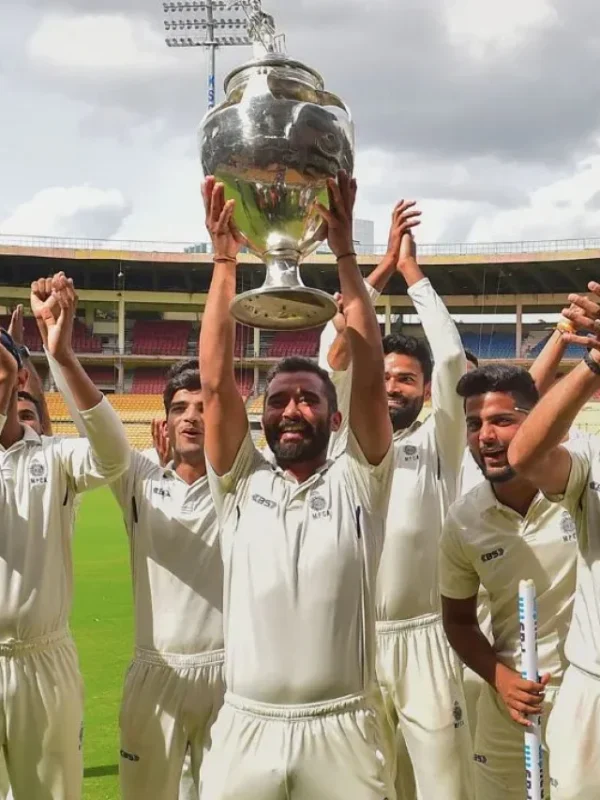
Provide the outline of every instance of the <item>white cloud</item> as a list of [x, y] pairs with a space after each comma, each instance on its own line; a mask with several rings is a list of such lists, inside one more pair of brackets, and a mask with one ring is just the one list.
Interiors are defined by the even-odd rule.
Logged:
[[146, 20], [127, 17], [119, 14], [91, 14], [79, 16], [67, 16], [60, 14], [53, 13], [43, 16], [27, 43], [28, 56], [37, 64], [45, 64], [53, 68], [88, 71], [103, 70], [158, 73], [176, 67], [176, 61], [169, 57], [164, 41]]
[[548, 0], [482, 0], [452, 0], [444, 4], [447, 29], [454, 45], [466, 51], [474, 58], [489, 58], [493, 53], [498, 54], [515, 48], [524, 43], [528, 36], [555, 23], [557, 19], [557, 13]]
[[72, 237], [111, 238], [117, 234], [123, 223], [131, 212], [131, 207], [119, 190], [103, 190], [87, 186], [77, 187], [51, 187], [40, 191], [28, 201], [18, 206], [10, 216], [0, 223], [0, 233], [16, 235], [35, 235]]

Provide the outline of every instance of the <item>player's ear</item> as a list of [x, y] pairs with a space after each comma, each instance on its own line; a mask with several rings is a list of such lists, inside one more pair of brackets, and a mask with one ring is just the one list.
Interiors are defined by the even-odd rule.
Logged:
[[18, 391], [23, 391], [25, 388], [29, 380], [29, 371], [25, 368], [21, 368], [17, 374], [17, 387]]
[[432, 386], [431, 382], [425, 384], [424, 391], [424, 401], [426, 402], [430, 400], [431, 400], [431, 390]]
[[342, 422], [342, 416], [341, 412], [337, 411], [330, 417], [330, 429], [332, 432], [336, 432], [340, 429]]

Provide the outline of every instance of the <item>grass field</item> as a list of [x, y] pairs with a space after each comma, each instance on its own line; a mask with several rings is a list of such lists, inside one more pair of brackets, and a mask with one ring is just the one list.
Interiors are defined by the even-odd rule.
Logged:
[[128, 543], [119, 510], [109, 490], [104, 489], [85, 496], [78, 516], [74, 543], [75, 595], [72, 629], [77, 643], [85, 685], [86, 695], [84, 751], [85, 757], [85, 774], [83, 796], [84, 800], [115, 800], [119, 799], [118, 778], [118, 712], [125, 669], [132, 655], [132, 599]]

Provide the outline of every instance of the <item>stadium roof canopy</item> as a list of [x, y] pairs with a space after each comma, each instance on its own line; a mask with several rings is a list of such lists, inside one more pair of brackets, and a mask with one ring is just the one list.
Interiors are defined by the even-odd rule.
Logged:
[[[212, 260], [206, 245], [80, 240], [67, 240], [0, 236], [0, 286], [27, 286], [39, 276], [62, 270], [72, 276], [79, 287], [87, 289], [123, 289], [145, 291], [205, 292], [208, 288], [212, 267]], [[568, 294], [574, 291], [585, 291], [590, 280], [600, 280], [600, 239], [536, 242], [442, 245], [423, 245], [419, 247], [419, 260], [438, 292], [445, 296]], [[318, 253], [311, 256], [302, 267], [303, 281], [332, 293], [339, 288], [335, 263], [331, 254]], [[255, 257], [243, 254], [238, 276], [239, 290], [262, 285], [265, 268]], [[360, 265], [366, 275], [378, 263], [384, 248], [375, 246], [359, 254]], [[387, 293], [394, 295], [406, 294], [404, 282], [398, 275], [388, 285]]]

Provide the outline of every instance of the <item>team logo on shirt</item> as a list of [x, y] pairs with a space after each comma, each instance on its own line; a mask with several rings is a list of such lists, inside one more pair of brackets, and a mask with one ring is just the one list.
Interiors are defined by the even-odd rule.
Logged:
[[315, 519], [325, 518], [331, 515], [327, 506], [327, 501], [320, 495], [316, 494], [312, 494], [309, 501], [309, 506], [312, 512], [312, 518]]
[[47, 466], [42, 462], [36, 461], [32, 461], [29, 466], [30, 486], [47, 484]]
[[171, 494], [168, 488], [161, 486], [153, 486], [152, 493], [159, 496], [164, 499], [165, 498], [171, 498]]
[[454, 701], [453, 711], [454, 727], [457, 729], [464, 726], [464, 718], [463, 711], [458, 701]]
[[487, 757], [481, 754], [475, 753], [474, 756], [474, 761], [478, 763], [485, 764], [487, 764]]
[[418, 453], [418, 448], [414, 445], [406, 444], [403, 449], [405, 461], [418, 461], [419, 456]]
[[569, 542], [576, 541], [577, 535], [576, 537], [577, 532], [576, 525], [569, 513], [564, 511], [560, 520], [560, 526], [563, 536], [563, 542]]

